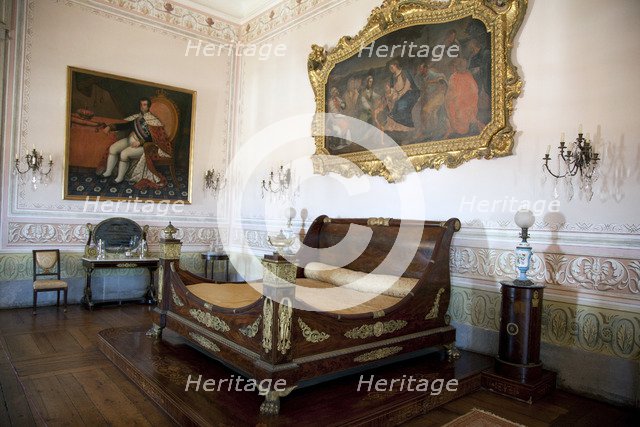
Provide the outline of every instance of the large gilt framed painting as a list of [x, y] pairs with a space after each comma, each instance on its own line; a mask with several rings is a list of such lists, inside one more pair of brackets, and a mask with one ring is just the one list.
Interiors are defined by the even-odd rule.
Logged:
[[153, 201], [191, 203], [191, 175], [193, 136], [196, 93], [190, 90], [77, 68], [68, 67], [67, 129], [64, 174], [64, 199], [95, 201], [106, 200]]
[[[355, 37], [343, 36], [332, 50], [314, 44], [308, 60], [308, 71], [316, 101], [316, 119], [312, 125], [317, 148], [313, 160], [315, 173], [337, 172], [347, 176], [365, 174], [381, 176], [392, 182], [400, 180], [408, 173], [426, 168], [455, 167], [473, 158], [491, 158], [512, 154], [514, 131], [509, 121], [513, 108], [513, 101], [520, 93], [522, 83], [511, 60], [513, 40], [522, 21], [528, 0], [488, 0], [412, 1], [387, 0], [372, 12], [364, 28]], [[402, 162], [395, 162], [399, 151]]]

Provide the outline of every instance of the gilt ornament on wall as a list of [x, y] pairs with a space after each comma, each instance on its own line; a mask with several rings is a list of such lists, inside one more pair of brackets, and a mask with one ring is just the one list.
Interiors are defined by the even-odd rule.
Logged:
[[308, 72], [316, 102], [316, 115], [312, 127], [317, 147], [313, 160], [315, 173], [336, 172], [348, 177], [366, 174], [383, 177], [390, 182], [400, 181], [409, 173], [427, 168], [456, 167], [471, 159], [506, 156], [512, 153], [515, 132], [510, 123], [514, 100], [520, 94], [522, 82], [512, 61], [513, 39], [522, 23], [528, 0], [487, 1], [483, 0], [423, 1], [387, 0], [373, 10], [365, 26], [354, 36], [343, 36], [330, 50], [314, 44], [308, 59]]

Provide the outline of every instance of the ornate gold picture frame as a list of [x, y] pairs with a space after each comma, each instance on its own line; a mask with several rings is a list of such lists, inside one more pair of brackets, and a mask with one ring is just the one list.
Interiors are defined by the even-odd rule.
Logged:
[[[471, 159], [506, 156], [512, 154], [514, 131], [509, 122], [513, 109], [513, 100], [520, 94], [522, 82], [511, 60], [513, 40], [522, 22], [528, 0], [480, 0], [422, 1], [386, 0], [373, 10], [364, 28], [355, 37], [343, 36], [331, 50], [313, 44], [308, 61], [308, 71], [316, 102], [316, 110], [317, 116], [312, 127], [317, 149], [313, 158], [315, 173], [337, 172], [345, 176], [366, 174], [383, 177], [390, 182], [401, 180], [407, 173], [427, 168], [456, 167]], [[403, 167], [394, 165], [392, 151], [398, 152], [398, 145], [409, 162]], [[393, 141], [394, 147], [374, 141], [380, 136], [386, 141]], [[354, 142], [367, 141], [367, 148]], [[350, 139], [356, 132], [362, 139]]]

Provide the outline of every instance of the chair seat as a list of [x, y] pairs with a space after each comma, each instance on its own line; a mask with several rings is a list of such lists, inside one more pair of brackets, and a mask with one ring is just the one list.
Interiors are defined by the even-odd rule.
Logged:
[[37, 280], [33, 282], [33, 290], [49, 290], [62, 289], [66, 289], [68, 286], [66, 282], [61, 280]]

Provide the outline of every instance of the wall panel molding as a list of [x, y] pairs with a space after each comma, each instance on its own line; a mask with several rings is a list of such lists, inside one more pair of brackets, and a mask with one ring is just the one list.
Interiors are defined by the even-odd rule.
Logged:
[[[542, 341], [553, 344], [579, 348], [583, 350], [635, 360], [640, 359], [640, 313], [602, 308], [556, 301], [552, 297], [545, 294], [543, 304], [542, 327]], [[498, 331], [501, 301], [501, 294], [497, 291], [463, 288], [453, 285], [451, 300], [448, 312], [453, 320], [481, 328]]]
[[[533, 280], [547, 285], [551, 289], [571, 289], [577, 291], [585, 290], [614, 295], [623, 298], [630, 298], [640, 302], [640, 259], [634, 258], [624, 258], [571, 255], [550, 252], [544, 253], [536, 252], [532, 258], [532, 266], [528, 276]], [[515, 265], [515, 256], [513, 250], [503, 250], [454, 246], [451, 250], [451, 269], [454, 276], [476, 279], [490, 280], [496, 282], [513, 278], [516, 274]]]
[[[32, 253], [8, 253], [6, 254], [0, 254], [0, 289], [2, 282], [26, 280], [33, 280]], [[84, 254], [77, 252], [61, 252], [61, 276], [63, 279], [80, 277], [84, 278], [85, 274], [81, 259]], [[203, 273], [204, 269], [204, 263], [199, 252], [185, 252], [181, 254], [180, 261], [182, 267], [190, 271]], [[145, 268], [124, 268], [122, 269], [96, 269], [93, 273], [94, 277], [111, 276], [138, 275], [140, 271], [145, 271]], [[151, 252], [151, 256], [158, 256], [158, 253]]]
[[[29, 247], [58, 245], [67, 246], [71, 249], [85, 244], [88, 236], [85, 224], [65, 224], [18, 222], [8, 222], [8, 242], [11, 247]], [[212, 242], [228, 242], [227, 230], [209, 226], [181, 226], [176, 236], [182, 240], [184, 245], [208, 245]], [[150, 244], [157, 244], [160, 238], [165, 225], [149, 227], [148, 240]]]
[[[591, 304], [600, 299], [599, 305], [609, 307], [613, 304], [640, 305], [640, 258], [634, 257], [598, 256], [549, 252], [534, 252], [529, 277], [533, 280], [547, 285], [546, 295], [567, 298], [587, 298]], [[273, 250], [266, 240], [268, 232], [285, 226], [279, 221], [262, 222], [257, 220], [248, 220], [243, 223], [223, 224], [208, 226], [174, 224], [180, 229], [178, 236], [186, 247], [207, 248], [211, 242], [222, 243], [230, 252], [251, 253], [259, 256]], [[452, 276], [457, 279], [480, 284], [492, 283], [496, 285], [499, 281], [513, 279], [516, 275], [513, 249], [482, 248], [453, 244], [450, 255]], [[60, 224], [33, 222], [9, 222], [8, 227], [8, 237], [9, 249], [55, 246], [77, 251], [85, 244], [87, 237], [85, 224]], [[148, 239], [152, 246], [157, 244], [165, 225], [150, 225]], [[298, 230], [302, 224], [293, 223], [293, 229]]]
[[[40, 3], [33, 0], [18, 2], [19, 16], [15, 43], [18, 47], [17, 52], [18, 56], [13, 69], [9, 70], [11, 80], [16, 82], [12, 112], [6, 112], [5, 117], [12, 117], [14, 138], [5, 138], [5, 151], [7, 155], [4, 162], [9, 171], [13, 166], [12, 161], [14, 154], [26, 150], [34, 126], [30, 117], [32, 106], [32, 78], [34, 38], [37, 34], [36, 22], [39, 18], [37, 7]], [[95, 217], [105, 213], [97, 203], [90, 202], [88, 207], [81, 201], [62, 200], [45, 203], [32, 196], [28, 179], [21, 175], [15, 176], [7, 174], [6, 190], [2, 196], [5, 208], [5, 218], [19, 215], [31, 221], [48, 224], [51, 218], [90, 216]], [[64, 2], [55, 2], [48, 0], [55, 7], [77, 8], [88, 14], [96, 15], [112, 21], [153, 32], [162, 36], [186, 41], [191, 37], [186, 34], [168, 30], [176, 18], [177, 9], [171, 12], [173, 17], [159, 26], [148, 20], [134, 19], [131, 10], [140, 7], [152, 5], [156, 8], [165, 3], [158, 1], [110, 1], [68, 0]], [[230, 110], [234, 72], [233, 67], [234, 57], [223, 57], [224, 63], [219, 65], [226, 70], [219, 76], [224, 83], [224, 93], [218, 94], [225, 97], [225, 111]], [[187, 205], [188, 215], [201, 220], [207, 220], [215, 216], [215, 204], [208, 203], [205, 199], [202, 206]], [[224, 131], [218, 138], [222, 161], [228, 157], [229, 139], [229, 117], [224, 120]], [[130, 207], [125, 200], [119, 208], [125, 216], [131, 215]], [[194, 169], [193, 193], [198, 191], [200, 182]], [[196, 12], [191, 11], [180, 16], [187, 23]], [[62, 170], [58, 169], [54, 173], [54, 180], [61, 181]], [[142, 214], [132, 214], [137, 217], [144, 217], [144, 210]], [[63, 164], [60, 158], [58, 165]]]

